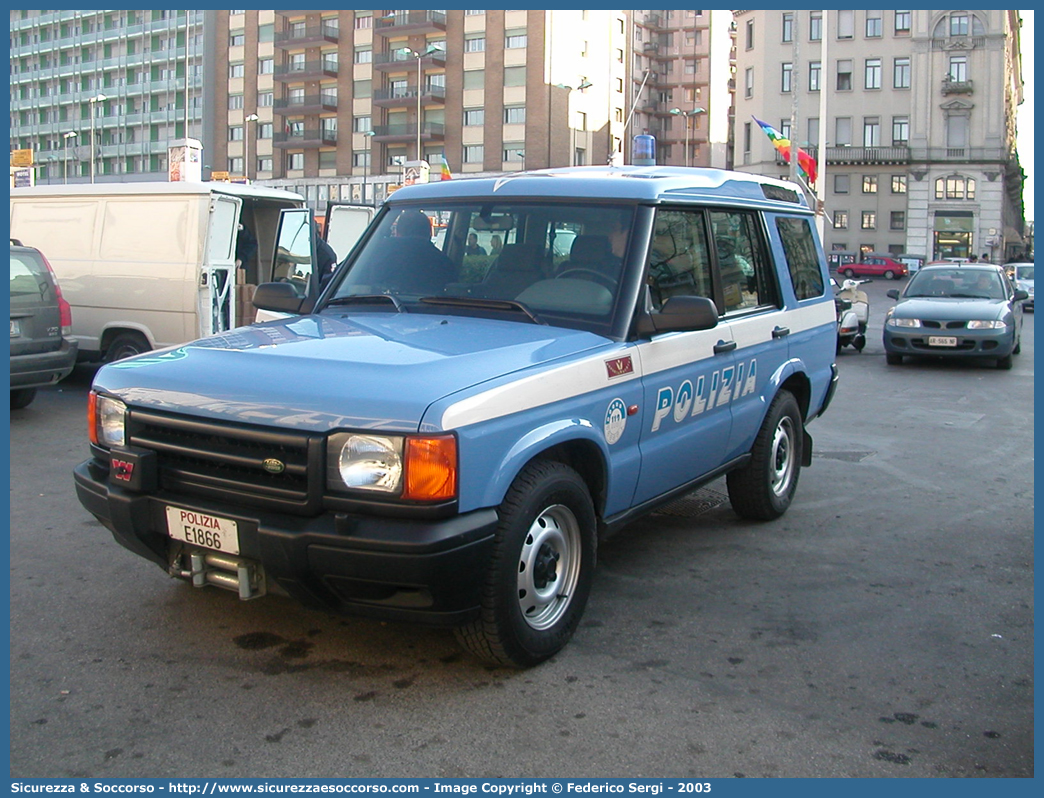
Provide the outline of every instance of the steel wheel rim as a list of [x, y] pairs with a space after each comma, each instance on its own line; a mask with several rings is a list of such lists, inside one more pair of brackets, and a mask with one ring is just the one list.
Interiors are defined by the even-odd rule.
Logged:
[[788, 416], [781, 419], [775, 430], [770, 453], [771, 461], [770, 466], [771, 470], [770, 485], [773, 494], [779, 497], [785, 496], [791, 485], [796, 466], [795, 455], [795, 447], [794, 426], [791, 418]]
[[579, 524], [573, 512], [566, 505], [549, 506], [536, 517], [526, 534], [519, 557], [517, 584], [519, 607], [523, 618], [530, 627], [538, 631], [549, 629], [562, 618], [571, 603], [579, 577], [581, 553]]

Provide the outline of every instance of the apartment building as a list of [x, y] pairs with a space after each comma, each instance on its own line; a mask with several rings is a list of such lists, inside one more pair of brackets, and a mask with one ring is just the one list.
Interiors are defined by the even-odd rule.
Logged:
[[921, 254], [930, 259], [985, 254], [997, 262], [1024, 248], [1023, 175], [1015, 145], [1016, 108], [1023, 100], [1018, 11], [906, 11], [842, 10], [838, 11], [736, 11], [736, 71], [735, 156], [737, 169], [786, 177], [790, 172], [753, 118], [767, 122], [817, 156], [823, 139], [826, 149], [825, 179], [819, 195], [825, 210], [825, 248], [834, 253], [884, 252]]
[[168, 145], [187, 137], [202, 140], [206, 152], [212, 145], [212, 129], [202, 122], [212, 111], [212, 84], [203, 79], [209, 73], [213, 47], [207, 40], [215, 12], [146, 10], [94, 11], [10, 11], [10, 127], [11, 149], [32, 150], [37, 182], [166, 180]]

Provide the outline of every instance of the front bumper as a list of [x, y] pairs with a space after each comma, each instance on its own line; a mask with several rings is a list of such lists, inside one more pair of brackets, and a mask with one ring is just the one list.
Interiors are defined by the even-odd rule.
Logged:
[[390, 518], [335, 512], [307, 518], [227, 506], [195, 497], [139, 493], [108, 484], [109, 467], [91, 458], [75, 468], [74, 477], [78, 499], [109, 530], [121, 545], [177, 576], [191, 577], [184, 567], [196, 554], [196, 561], [216, 553], [187, 545], [167, 535], [165, 507], [173, 505], [237, 521], [241, 562], [262, 574], [265, 585], [276, 586], [307, 606], [349, 614], [438, 626], [455, 626], [474, 618], [478, 611], [480, 587], [489, 564], [498, 516], [495, 510], [487, 509], [439, 520]]
[[[888, 354], [933, 356], [938, 357], [979, 357], [1001, 358], [1011, 354], [1015, 345], [1014, 331], [1011, 327], [1001, 330], [936, 330], [928, 328], [893, 328], [885, 324], [883, 342], [885, 350]], [[934, 345], [928, 342], [931, 337], [956, 337], [956, 346]]]
[[52, 385], [69, 375], [75, 366], [77, 353], [77, 342], [64, 339], [59, 349], [49, 352], [10, 356], [10, 388], [21, 388], [40, 387]]

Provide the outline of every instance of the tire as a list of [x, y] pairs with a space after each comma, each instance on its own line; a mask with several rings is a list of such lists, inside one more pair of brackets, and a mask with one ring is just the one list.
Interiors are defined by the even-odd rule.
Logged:
[[1017, 341], [1012, 353], [1013, 355], [1017, 355], [1021, 353], [1021, 338]]
[[803, 457], [803, 421], [797, 401], [789, 391], [781, 390], [773, 400], [752, 446], [750, 462], [740, 469], [729, 473], [727, 477], [728, 494], [734, 511], [742, 518], [756, 520], [772, 520], [784, 514], [790, 505], [798, 483]]
[[857, 352], [861, 352], [865, 348], [866, 342], [865, 336], [857, 335], [853, 341], [853, 346]]
[[896, 279], [895, 273], [891, 270], [887, 270], [884, 274], [885, 279], [892, 280]]
[[1013, 366], [1013, 356], [1011, 352], [1008, 355], [997, 359], [996, 364], [996, 368], [1002, 370], [1010, 370]]
[[23, 409], [29, 405], [34, 399], [37, 393], [37, 388], [21, 388], [10, 390], [10, 409]]
[[574, 470], [558, 462], [537, 460], [526, 466], [513, 483], [501, 505], [492, 558], [482, 586], [480, 615], [476, 620], [455, 630], [458, 641], [477, 657], [503, 666], [526, 667], [536, 665], [560, 651], [572, 636], [583, 613], [591, 589], [596, 557], [596, 516], [587, 486]]
[[134, 332], [126, 332], [118, 334], [106, 350], [103, 360], [108, 363], [124, 359], [128, 357], [150, 351], [151, 347], [146, 339], [142, 334]]
[[886, 363], [889, 365], [902, 365], [903, 361], [903, 356], [899, 354], [886, 353]]
[[846, 268], [841, 271], [842, 275], [847, 278], [854, 278], [854, 272], [851, 268]]

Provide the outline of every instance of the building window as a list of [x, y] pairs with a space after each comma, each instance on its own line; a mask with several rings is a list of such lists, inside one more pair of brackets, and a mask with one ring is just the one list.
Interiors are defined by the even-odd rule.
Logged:
[[809, 64], [809, 91], [820, 91], [821, 71], [821, 61], [811, 61]]
[[356, 48], [354, 54], [354, 63], [359, 64], [365, 64], [372, 63], [372, 48]]
[[240, 125], [238, 126], [230, 126], [228, 140], [231, 141], [242, 141], [244, 138], [244, 127]]
[[290, 170], [304, 170], [304, 152], [298, 152], [296, 153], [287, 153], [286, 159], [287, 169]]
[[484, 108], [477, 108], [475, 109], [464, 109], [464, 126], [480, 126], [484, 125]]
[[847, 10], [843, 9], [838, 11], [837, 26], [837, 38], [843, 40], [854, 38], [854, 10]]
[[229, 64], [229, 78], [241, 78], [245, 76], [245, 68], [244, 63], [241, 62], [237, 63], [233, 63]]
[[464, 52], [483, 52], [485, 49], [485, 39], [484, 34], [468, 34], [464, 40]]
[[952, 149], [961, 149], [968, 146], [968, 132], [969, 120], [968, 116], [962, 115], [951, 115], [946, 118], [946, 147]]
[[781, 66], [781, 92], [790, 92], [792, 89], [793, 63], [783, 63]]
[[257, 127], [257, 139], [273, 139], [273, 123], [260, 123]]
[[848, 211], [834, 211], [833, 216], [833, 229], [848, 229]]
[[372, 116], [358, 116], [353, 119], [353, 132], [360, 133], [370, 132], [372, 129]]
[[370, 151], [359, 151], [353, 153], [353, 167], [369, 167], [371, 164], [371, 155]]
[[365, 13], [361, 12], [357, 12], [354, 21], [354, 29], [371, 29], [373, 20], [372, 13]]
[[893, 88], [911, 88], [911, 61], [910, 57], [900, 57], [894, 59], [893, 78]]
[[969, 32], [969, 16], [966, 14], [959, 14], [955, 13], [950, 15], [949, 35], [952, 37], [963, 36], [967, 36]]
[[871, 175], [864, 175], [862, 179], [862, 193], [867, 194], [876, 194], [878, 189], [878, 180], [877, 176]]
[[950, 57], [948, 77], [951, 82], [962, 83], [968, 81], [968, 59], [967, 55], [955, 55]]
[[503, 85], [506, 87], [526, 86], [526, 67], [520, 66], [518, 67], [506, 67], [503, 71]]
[[905, 211], [892, 211], [890, 214], [890, 230], [905, 230]]
[[882, 60], [879, 58], [866, 59], [864, 71], [864, 89], [880, 89], [882, 84]]
[[270, 90], [265, 92], [259, 92], [257, 96], [257, 103], [258, 107], [271, 107], [274, 103], [274, 93]]
[[908, 144], [909, 138], [909, 118], [905, 116], [900, 117], [893, 117], [892, 124], [892, 141], [893, 145], [904, 146]]
[[269, 173], [273, 171], [273, 159], [270, 157], [257, 158], [257, 172], [267, 172]]
[[230, 31], [229, 38], [229, 47], [243, 46], [245, 43], [245, 36], [243, 30], [238, 30], [236, 31]]
[[468, 145], [463, 147], [463, 163], [482, 163], [484, 159], [484, 149], [482, 145]]
[[745, 30], [745, 50], [751, 50], [754, 46], [754, 20], [747, 20]]
[[228, 110], [236, 110], [244, 108], [244, 96], [241, 94], [230, 94], [228, 97]]
[[504, 107], [504, 124], [524, 124], [526, 120], [526, 108], [523, 106]]
[[863, 147], [875, 147], [880, 146], [880, 121], [878, 117], [869, 117], [864, 118]]
[[820, 41], [822, 38], [822, 22], [823, 20], [821, 11], [811, 11], [809, 15], [809, 41]]
[[891, 182], [891, 190], [893, 194], [907, 194], [907, 175], [892, 175]]
[[869, 11], [866, 11], [865, 30], [865, 36], [868, 38], [878, 38], [883, 36], [883, 11], [877, 10]]
[[975, 180], [958, 175], [951, 176], [938, 178], [935, 183], [935, 198], [950, 200], [975, 200]]
[[872, 230], [876, 229], [876, 211], [863, 211], [862, 214], [861, 225], [861, 229], [866, 230]]
[[466, 70], [463, 74], [463, 89], [467, 90], [484, 89], [484, 70]]
[[262, 58], [258, 60], [258, 74], [272, 74], [274, 71], [274, 58]]
[[807, 120], [807, 131], [806, 142], [811, 145], [818, 146], [819, 138], [819, 117], [812, 117]]
[[793, 30], [794, 16], [793, 12], [784, 12], [782, 15], [782, 31], [781, 42], [788, 43], [793, 41]]
[[895, 11], [894, 31], [896, 35], [909, 35], [911, 31], [912, 17], [912, 12], [908, 10]]
[[244, 161], [242, 157], [230, 157], [228, 160], [228, 170], [231, 175], [243, 175], [243, 165]]
[[838, 91], [848, 91], [852, 90], [852, 74], [853, 64], [852, 60], [846, 59], [842, 59], [837, 61], [837, 80], [836, 87]]
[[523, 29], [517, 30], [505, 31], [505, 49], [514, 49], [525, 48], [527, 45], [527, 32]]
[[834, 177], [834, 193], [839, 194], [848, 194], [850, 190], [850, 175], [844, 174], [836, 174]]
[[336, 169], [337, 166], [336, 159], [337, 154], [336, 150], [321, 150], [318, 155], [318, 169]]
[[745, 98], [752, 98], [754, 90], [754, 71], [752, 66], [745, 69], [745, 75], [744, 92]]
[[503, 156], [502, 160], [506, 162], [515, 162], [524, 163], [525, 155], [524, 144], [520, 143], [515, 144], [509, 143], [505, 143], [505, 148], [502, 154]]
[[850, 117], [837, 117], [835, 120], [835, 133], [834, 140], [836, 146], [850, 146], [852, 142], [852, 121]]

